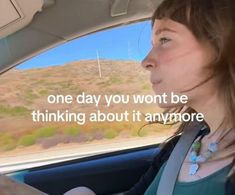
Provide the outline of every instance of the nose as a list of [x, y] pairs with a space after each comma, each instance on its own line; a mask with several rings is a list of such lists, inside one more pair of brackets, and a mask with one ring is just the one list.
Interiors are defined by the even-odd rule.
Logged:
[[148, 54], [143, 60], [141, 63], [141, 66], [145, 69], [149, 71], [150, 71], [156, 67], [156, 59], [154, 58], [155, 56], [153, 54], [153, 50], [151, 50]]

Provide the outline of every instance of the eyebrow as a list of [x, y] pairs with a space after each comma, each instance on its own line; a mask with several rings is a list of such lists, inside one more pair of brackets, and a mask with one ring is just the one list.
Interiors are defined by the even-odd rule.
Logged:
[[173, 33], [175, 33], [177, 32], [173, 30], [168, 28], [163, 28], [158, 30], [153, 34], [158, 35], [165, 31]]

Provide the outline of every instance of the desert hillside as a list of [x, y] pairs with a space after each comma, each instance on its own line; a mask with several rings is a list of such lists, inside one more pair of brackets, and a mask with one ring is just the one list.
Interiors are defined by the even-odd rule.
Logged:
[[[73, 104], [47, 104], [47, 96], [52, 94], [56, 95], [58, 94], [75, 96], [83, 92], [95, 95], [101, 94], [152, 94], [148, 72], [144, 70], [138, 62], [132, 61], [126, 61], [100, 60], [101, 70], [101, 78], [99, 75], [97, 60], [84, 60], [70, 63], [65, 65], [25, 70], [21, 70], [13, 69], [0, 76], [0, 151], [9, 151], [34, 145], [38, 145], [43, 148], [47, 148], [55, 146], [60, 143], [78, 143], [96, 140], [125, 138], [133, 136], [146, 136], [151, 134], [163, 132], [163, 127], [155, 125], [152, 131], [151, 127], [138, 131], [143, 123], [104, 123], [90, 123], [80, 126], [75, 123], [53, 123], [33, 122], [31, 115], [32, 110], [48, 110], [52, 112], [58, 110], [68, 110], [74, 112], [84, 112], [88, 113], [97, 109], [93, 106], [78, 105], [75, 101]], [[108, 111], [105, 106], [100, 105], [99, 109], [104, 111], [121, 112], [125, 110], [139, 109], [143, 113], [147, 111], [156, 111], [159, 109], [154, 105], [135, 105], [129, 104], [124, 106], [120, 105], [110, 107]]]

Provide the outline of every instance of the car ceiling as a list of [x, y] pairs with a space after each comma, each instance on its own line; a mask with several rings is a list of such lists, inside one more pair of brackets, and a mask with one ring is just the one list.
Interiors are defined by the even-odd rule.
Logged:
[[[22, 62], [44, 51], [57, 45], [81, 36], [87, 35], [87, 34], [123, 24], [126, 24], [147, 19], [150, 18], [154, 10], [160, 2], [160, 0], [53, 0], [50, 4], [40, 12], [35, 15], [31, 23], [24, 28], [4, 38], [0, 39], [0, 73], [2, 73]], [[121, 5], [116, 7], [116, 11], [122, 7], [122, 3], [125, 8], [126, 4], [128, 9], [126, 14], [116, 14], [116, 16], [110, 16], [115, 14], [114, 4]], [[113, 8], [114, 12], [112, 14]]]

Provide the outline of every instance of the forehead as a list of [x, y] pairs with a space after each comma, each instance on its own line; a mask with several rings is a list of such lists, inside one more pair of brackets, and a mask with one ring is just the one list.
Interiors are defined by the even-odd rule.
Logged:
[[161, 30], [165, 29], [169, 29], [178, 33], [181, 33], [185, 31], [186, 30], [187, 30], [186, 26], [185, 26], [182, 24], [177, 22], [170, 19], [166, 19], [168, 18], [164, 19], [155, 19], [152, 31], [154, 35], [155, 34], [157, 33], [157, 34], [161, 32]]

